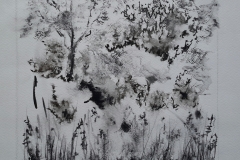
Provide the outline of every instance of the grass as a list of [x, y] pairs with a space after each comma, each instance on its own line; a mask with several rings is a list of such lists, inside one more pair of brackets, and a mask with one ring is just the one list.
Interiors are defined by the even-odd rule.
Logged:
[[[40, 130], [38, 126], [33, 126], [27, 116], [25, 122], [26, 126], [23, 143], [25, 150], [25, 160], [75, 160], [79, 159], [90, 160], [109, 160], [113, 159], [120, 160], [130, 159], [135, 160], [171, 160], [175, 156], [174, 160], [214, 160], [216, 154], [217, 142], [218, 136], [211, 130], [213, 129], [215, 120], [213, 116], [207, 119], [208, 123], [205, 127], [205, 131], [198, 131], [191, 114], [190, 114], [184, 123], [185, 128], [179, 129], [169, 129], [172, 127], [168, 127], [161, 128], [154, 138], [149, 138], [151, 132], [148, 127], [143, 127], [142, 130], [138, 128], [137, 132], [142, 131], [142, 134], [138, 135], [138, 138], [135, 137], [135, 141], [126, 143], [122, 146], [124, 150], [114, 157], [112, 157], [111, 142], [108, 132], [101, 129], [95, 137], [90, 137], [87, 135], [94, 134], [86, 128], [91, 122], [86, 120], [86, 118], [81, 119], [75, 128], [69, 142], [64, 135], [56, 136], [55, 132], [56, 128], [51, 127], [49, 122], [50, 129], [46, 129]], [[140, 151], [135, 147], [140, 145], [144, 145]], [[142, 143], [136, 142], [143, 138]], [[182, 148], [175, 148], [181, 144]], [[138, 123], [134, 126], [140, 126]], [[53, 114], [51, 118], [55, 118]], [[44, 134], [43, 130], [47, 131]]]

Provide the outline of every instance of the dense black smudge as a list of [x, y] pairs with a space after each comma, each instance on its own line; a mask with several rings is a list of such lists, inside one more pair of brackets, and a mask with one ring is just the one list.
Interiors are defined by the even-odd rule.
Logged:
[[188, 30], [184, 30], [180, 36], [180, 37], [184, 38], [184, 37], [189, 35], [190, 34], [186, 31]]
[[158, 56], [161, 57], [161, 61], [166, 61], [168, 58], [169, 53], [168, 52], [170, 48], [171, 47], [163, 45], [160, 47], [152, 47], [149, 51], [150, 53], [154, 53], [153, 54]]
[[104, 109], [105, 107], [105, 106], [109, 105], [113, 105], [115, 102], [114, 97], [113, 97], [106, 93], [107, 92], [97, 87], [93, 87], [95, 86], [93, 85], [92, 82], [81, 81], [79, 89], [81, 90], [85, 89], [89, 89], [92, 93], [92, 97], [88, 100], [83, 103], [86, 103], [90, 101], [93, 101], [100, 109]]
[[37, 82], [37, 78], [38, 77], [34, 76], [33, 89], [33, 99], [35, 108], [37, 109], [37, 102], [36, 98], [35, 89], [37, 86], [38, 80]]
[[184, 100], [188, 100], [188, 93], [186, 92], [181, 92], [180, 90], [180, 99]]
[[202, 118], [201, 111], [200, 110], [196, 110], [195, 112], [195, 116], [197, 120], [198, 119]]
[[123, 121], [121, 125], [121, 130], [127, 133], [128, 132], [130, 131], [131, 127], [132, 126], [125, 121]]
[[195, 91], [190, 88], [186, 87], [188, 88], [185, 87], [183, 88], [177, 88], [173, 90], [174, 92], [175, 101], [178, 101], [183, 104], [194, 108], [195, 107], [199, 104], [198, 103], [199, 96]]
[[149, 76], [151, 77], [147, 77], [147, 79], [151, 85], [153, 83], [158, 80], [157, 79], [155, 76], [154, 76]]

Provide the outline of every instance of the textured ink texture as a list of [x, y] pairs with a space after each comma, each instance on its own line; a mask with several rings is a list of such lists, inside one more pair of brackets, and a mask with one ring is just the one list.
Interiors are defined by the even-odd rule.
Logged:
[[[23, 137], [24, 159], [38, 160], [42, 159], [51, 160], [75, 160], [79, 159], [100, 160], [158, 160], [211, 160], [215, 159], [217, 148], [218, 137], [214, 130], [216, 120], [215, 115], [207, 113], [201, 103], [202, 96], [208, 96], [207, 91], [212, 83], [208, 61], [210, 52], [204, 48], [203, 44], [209, 41], [219, 26], [217, 12], [219, 5], [216, 0], [210, 1], [206, 4], [201, 4], [196, 0], [58, 0], [49, 0], [43, 1], [29, 0], [27, 4], [28, 14], [21, 29], [20, 38], [31, 37], [41, 46], [39, 52], [30, 57], [28, 62], [32, 69], [29, 73], [34, 77], [33, 88], [33, 104], [30, 108], [35, 110], [37, 116], [31, 120], [27, 114], [25, 121], [25, 130]], [[46, 90], [42, 96], [38, 91], [43, 85]]]

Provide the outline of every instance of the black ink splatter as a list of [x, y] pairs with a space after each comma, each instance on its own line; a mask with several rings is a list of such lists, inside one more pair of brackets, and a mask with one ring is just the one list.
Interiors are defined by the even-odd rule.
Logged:
[[121, 130], [125, 132], [129, 132], [131, 128], [131, 125], [129, 124], [125, 121], [123, 121], [121, 125]]

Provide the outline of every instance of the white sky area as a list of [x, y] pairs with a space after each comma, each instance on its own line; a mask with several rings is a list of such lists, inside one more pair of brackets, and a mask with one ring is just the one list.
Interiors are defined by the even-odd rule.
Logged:
[[[34, 110], [32, 96], [33, 75], [30, 71], [30, 67], [27, 62], [32, 57], [36, 51], [36, 43], [29, 35], [29, 38], [19, 39], [19, 34], [18, 30], [22, 20], [21, 18], [25, 16], [24, 6], [26, 5], [25, 0], [0, 0], [0, 76], [0, 156], [0, 160], [23, 160], [23, 147], [22, 143], [23, 139], [22, 135], [26, 114], [30, 115]], [[206, 96], [202, 98], [200, 104], [211, 106], [209, 109], [205, 110], [210, 113], [214, 112], [217, 117], [218, 149], [217, 160], [237, 160], [240, 156], [240, 109], [239, 105], [240, 103], [240, 58], [239, 54], [240, 50], [240, 17], [240, 0], [218, 0], [220, 7], [219, 12], [220, 28], [208, 44], [204, 48], [211, 50], [209, 65], [212, 69], [211, 71], [212, 83], [209, 90], [210, 96]], [[45, 90], [43, 86], [38, 93]], [[17, 14], [18, 19], [15, 18]]]

